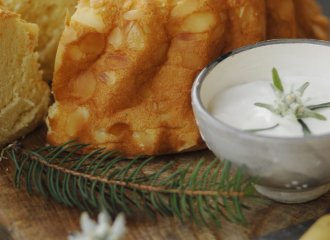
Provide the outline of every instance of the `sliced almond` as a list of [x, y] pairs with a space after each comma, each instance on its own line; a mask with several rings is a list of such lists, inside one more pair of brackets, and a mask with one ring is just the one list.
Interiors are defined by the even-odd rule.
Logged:
[[136, 141], [137, 143], [143, 150], [145, 152], [148, 154], [152, 154], [154, 150], [155, 146], [155, 142], [151, 134], [150, 134], [146, 132], [134, 132], [132, 136]]
[[81, 98], [86, 100], [87, 99], [91, 98], [94, 93], [96, 86], [96, 81], [93, 73], [89, 71], [86, 71], [80, 75], [75, 79], [71, 80], [69, 84], [69, 88], [72, 91]]
[[135, 50], [141, 50], [144, 46], [145, 34], [136, 22], [132, 22], [126, 27], [125, 32], [127, 32], [127, 33], [125, 37], [125, 45], [129, 48]]
[[154, 4], [159, 8], [165, 8], [167, 4], [167, 0], [145, 0], [145, 2], [147, 2], [149, 4]]
[[73, 61], [77, 61], [81, 59], [84, 55], [85, 54], [81, 51], [79, 46], [75, 45], [69, 45], [67, 48], [67, 53], [70, 59], [75, 60]]
[[141, 4], [143, 2], [133, 0], [131, 3], [131, 4], [129, 8], [131, 10], [136, 10], [141, 8], [142, 7]]
[[216, 24], [216, 20], [215, 16], [211, 13], [205, 12], [207, 13], [195, 13], [186, 18], [182, 26], [182, 29], [187, 32], [192, 33], [196, 33], [208, 31], [212, 29], [215, 25]]
[[103, 34], [98, 33], [94, 32], [95, 33], [90, 33], [85, 36], [81, 39], [79, 43], [79, 47], [82, 52], [87, 54], [91, 53], [97, 55], [101, 53], [104, 48], [105, 44], [105, 40]]
[[144, 15], [144, 13], [142, 9], [137, 9], [135, 10], [131, 10], [126, 12], [123, 16], [123, 18], [125, 18], [127, 20], [132, 21], [136, 20], [140, 18]]
[[122, 45], [123, 39], [122, 32], [120, 28], [118, 27], [117, 27], [113, 29], [108, 37], [108, 43], [110, 43], [116, 50]]
[[248, 6], [243, 7], [240, 9], [240, 13], [239, 16], [242, 23], [242, 27], [245, 28], [245, 27], [248, 23], [249, 22], [251, 17], [253, 14], [253, 10], [252, 6], [248, 5]]
[[108, 72], [101, 73], [100, 76], [100, 80], [108, 85], [112, 85], [116, 82], [117, 76], [116, 78], [116, 73], [112, 71], [106, 71]]
[[205, 39], [204, 34], [198, 33], [197, 34], [183, 33], [174, 38], [172, 42], [172, 47], [179, 50], [180, 51], [192, 51], [199, 46], [204, 43], [201, 40]]
[[95, 9], [102, 7], [105, 3], [105, 1], [103, 0], [90, 0], [90, 6]]
[[164, 112], [160, 114], [161, 121], [170, 121], [172, 118], [172, 116], [170, 112]]
[[107, 140], [108, 136], [105, 128], [100, 127], [96, 127], [94, 131], [94, 139], [99, 143], [105, 143]]
[[76, 21], [84, 25], [86, 25], [95, 29], [99, 32], [102, 32], [105, 28], [106, 27], [103, 20], [102, 16], [100, 14], [93, 11], [92, 8], [88, 7], [83, 7], [85, 8], [78, 8], [74, 15], [72, 16], [72, 20]]
[[81, 0], [77, 6], [77, 9], [80, 9], [88, 7], [90, 8], [91, 7], [90, 2], [90, 0]]
[[188, 136], [185, 136], [183, 140], [184, 142], [184, 143], [178, 150], [179, 152], [190, 148], [197, 144], [195, 140]]
[[191, 14], [197, 9], [198, 5], [198, 4], [197, 0], [186, 0], [178, 3], [175, 8], [171, 11], [170, 15], [174, 18], [178, 18], [186, 16]]
[[176, 7], [180, 2], [183, 2], [183, 0], [168, 0], [168, 5], [171, 9]]
[[74, 112], [70, 114], [67, 120], [66, 126], [66, 130], [69, 135], [69, 136], [73, 136], [77, 133], [83, 129], [84, 125], [88, 123], [89, 113], [88, 109], [84, 107], [78, 107]]
[[128, 57], [119, 55], [110, 55], [106, 57], [106, 62], [107, 66], [111, 69], [122, 69], [126, 68], [130, 65], [130, 61]]

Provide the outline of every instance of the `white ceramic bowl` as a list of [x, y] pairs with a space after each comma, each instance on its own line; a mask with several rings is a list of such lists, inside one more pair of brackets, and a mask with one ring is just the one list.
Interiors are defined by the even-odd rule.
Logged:
[[316, 40], [273, 40], [255, 44], [232, 51], [217, 59], [203, 70], [198, 76], [192, 88], [192, 103], [197, 122], [203, 138], [211, 151], [221, 158], [229, 160], [238, 166], [244, 165], [248, 175], [258, 176], [264, 179], [255, 187], [260, 193], [270, 198], [281, 202], [292, 203], [305, 202], [319, 197], [330, 189], [330, 134], [316, 136], [285, 138], [264, 136], [242, 131], [228, 125], [213, 117], [207, 110], [209, 102], [220, 90], [230, 86], [267, 78], [271, 80], [271, 71], [273, 67], [280, 69], [280, 76], [291, 76], [302, 75], [330, 77], [330, 43]]

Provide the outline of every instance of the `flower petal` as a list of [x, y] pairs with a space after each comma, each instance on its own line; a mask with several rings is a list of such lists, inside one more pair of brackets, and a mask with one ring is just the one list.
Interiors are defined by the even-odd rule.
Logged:
[[96, 228], [95, 233], [95, 235], [103, 239], [105, 237], [106, 237], [109, 232], [110, 232], [111, 228], [109, 224], [105, 222], [99, 222], [99, 223]]
[[104, 223], [102, 222], [109, 224], [110, 226], [111, 222], [111, 218], [106, 209], [104, 207], [100, 213], [99, 212], [98, 219], [98, 223]]
[[305, 82], [307, 83], [304, 83], [301, 87], [296, 90], [296, 91], [300, 93], [301, 95], [302, 96], [304, 92], [309, 85], [309, 82]]
[[291, 112], [287, 114], [286, 113], [285, 118], [291, 121], [296, 122], [297, 121], [297, 117], [296, 116], [293, 112]]
[[90, 233], [95, 231], [97, 225], [96, 222], [89, 218], [89, 216], [87, 212], [83, 212], [81, 216], [80, 222], [83, 234], [84, 233]]
[[125, 217], [123, 213], [120, 213], [116, 218], [111, 228], [111, 238], [107, 238], [107, 240], [120, 239], [124, 234], [126, 230], [125, 227]]

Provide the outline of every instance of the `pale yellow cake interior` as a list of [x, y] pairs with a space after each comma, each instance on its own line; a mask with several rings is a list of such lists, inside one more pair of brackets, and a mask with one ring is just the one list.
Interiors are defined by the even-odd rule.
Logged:
[[35, 23], [40, 27], [39, 42], [36, 52], [38, 50], [40, 57], [41, 68], [43, 71], [43, 78], [46, 80], [51, 80], [52, 78], [54, 67], [54, 62], [57, 48], [60, 37], [64, 29], [65, 23], [65, 18], [68, 10], [71, 15], [75, 12], [75, 7], [77, 4], [78, 0], [0, 0], [0, 3], [9, 10], [20, 14], [22, 19], [26, 20], [28, 22]]
[[38, 57], [38, 53], [33, 52], [38, 42], [38, 35], [39, 29], [37, 25], [28, 23], [19, 19], [19, 15], [0, 8], [0, 94], [0, 148], [12, 141], [34, 129], [37, 125], [46, 115], [49, 99], [50, 90], [47, 84], [42, 81], [41, 74], [39, 70]]

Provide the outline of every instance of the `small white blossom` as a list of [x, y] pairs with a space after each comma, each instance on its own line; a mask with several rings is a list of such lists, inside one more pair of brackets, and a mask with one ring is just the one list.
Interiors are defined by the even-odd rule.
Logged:
[[274, 105], [265, 104], [261, 103], [256, 103], [256, 105], [262, 107], [266, 108], [272, 112], [283, 117], [287, 118], [288, 120], [295, 121], [302, 118], [309, 117], [313, 117], [321, 120], [325, 120], [325, 117], [317, 113], [310, 110], [304, 104], [311, 99], [309, 98], [302, 98], [304, 92], [310, 83], [307, 82], [295, 91], [293, 88], [293, 84], [290, 85], [289, 92], [285, 92], [280, 90], [272, 84], [270, 84], [275, 94], [276, 98]]
[[282, 116], [294, 121], [297, 121], [298, 118], [301, 118], [302, 114], [306, 111], [306, 109], [301, 98], [305, 89], [306, 89], [309, 84], [310, 83], [305, 83], [304, 85], [295, 91], [293, 88], [293, 84], [290, 85], [290, 89], [288, 93], [276, 90], [275, 94], [277, 98], [275, 101], [274, 108], [277, 113]]
[[125, 226], [125, 218], [123, 213], [120, 213], [116, 218], [114, 222], [111, 227], [111, 218], [104, 208], [98, 215], [98, 223], [91, 219], [87, 212], [83, 212], [81, 216], [80, 222], [82, 230], [82, 232], [76, 233], [68, 236], [68, 240], [118, 240], [122, 238], [126, 231]]

